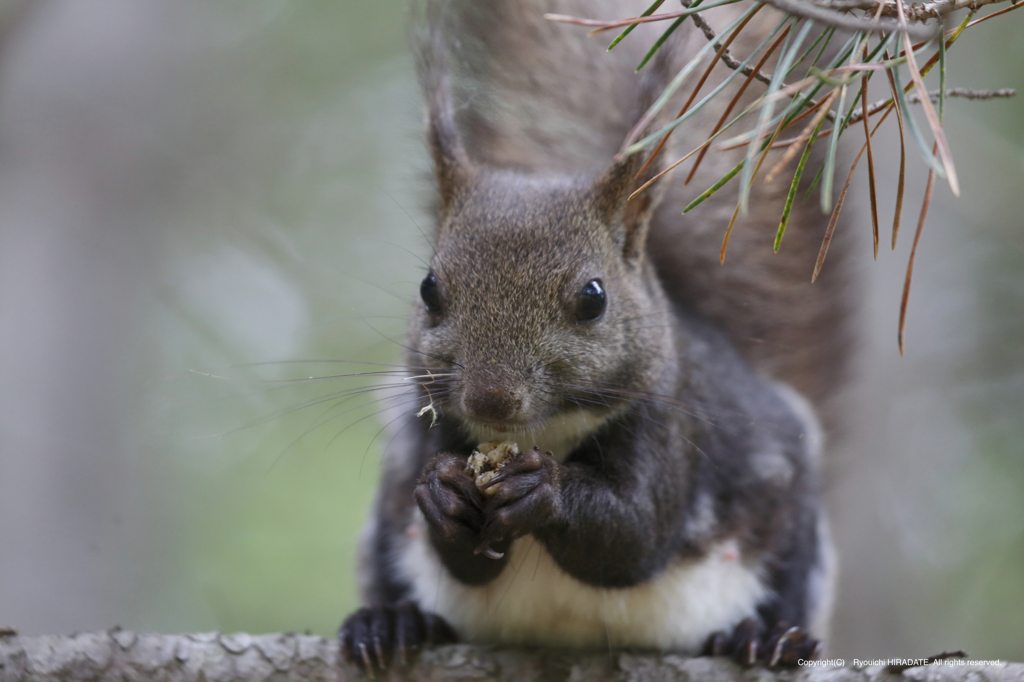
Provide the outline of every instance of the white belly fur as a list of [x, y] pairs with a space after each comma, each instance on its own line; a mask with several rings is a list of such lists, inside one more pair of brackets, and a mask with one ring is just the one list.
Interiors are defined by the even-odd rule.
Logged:
[[676, 562], [652, 580], [631, 588], [598, 588], [582, 584], [561, 570], [540, 543], [528, 536], [515, 541], [508, 565], [498, 578], [484, 586], [468, 586], [451, 577], [426, 538], [424, 520], [417, 509], [415, 525], [396, 557], [398, 567], [412, 586], [415, 601], [425, 610], [442, 615], [466, 641], [593, 648], [616, 647], [658, 648], [695, 653], [712, 632], [728, 629], [751, 614], [768, 592], [757, 571], [740, 559], [735, 541], [721, 543], [702, 559]]

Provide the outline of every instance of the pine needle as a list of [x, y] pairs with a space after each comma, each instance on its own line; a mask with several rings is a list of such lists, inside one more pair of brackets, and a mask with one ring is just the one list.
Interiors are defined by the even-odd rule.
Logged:
[[[706, 151], [710, 144], [751, 111], [754, 106], [753, 104], [723, 128], [714, 133], [703, 143], [646, 182], [629, 196], [630, 201], [649, 187], [657, 180], [678, 166], [696, 153]], [[690, 110], [682, 117], [673, 122], [669, 127], [674, 127], [696, 113], [706, 103], [736, 75], [740, 70], [738, 69], [712, 92], [699, 102], [695, 108]], [[659, 131], [626, 149], [627, 154], [640, 150], [649, 141], [657, 138], [663, 131]], [[775, 34], [788, 19], [783, 19], [755, 51], [742, 64], [747, 64], [758, 51], [773, 38]]]
[[[662, 34], [656, 41], [642, 59], [640, 63], [636, 68], [637, 73], [641, 70], [674, 32], [680, 27], [685, 20], [686, 16], [683, 16], [676, 19]], [[596, 33], [597, 31], [591, 32]]]
[[[679, 125], [692, 115], [716, 94], [737, 74], [736, 70], [707, 97], [706, 97], [695, 107], [659, 130], [636, 142], [635, 141], [649, 126], [682, 84], [714, 46], [714, 42], [708, 41], [698, 52], [676, 75], [658, 98], [648, 109], [627, 136], [623, 144], [624, 152], [628, 155], [640, 150], [656, 141]], [[735, 19], [723, 32], [731, 31], [758, 6], [754, 6]], [[745, 63], [749, 62], [753, 56], [752, 54]]]
[[[763, 55], [734, 96], [713, 129], [710, 138], [702, 147], [701, 151], [684, 183], [689, 184], [701, 163], [706, 153], [711, 141], [721, 129], [723, 124], [727, 119], [754, 78], [755, 74], [758, 73], [773, 53], [788, 35], [791, 29], [791, 25], [780, 35]], [[779, 24], [777, 28], [789, 20], [786, 16]]]
[[[751, 176], [750, 183], [753, 184], [770, 150], [772, 144], [783, 128], [785, 123], [785, 118], [782, 117], [772, 136], [765, 144], [758, 163]], [[738, 215], [740, 211], [740, 204], [737, 200], [737, 205], [726, 231], [720, 253], [720, 264], [724, 263], [725, 252], [734, 226]]]
[[684, 208], [683, 215], [696, 207], [726, 184], [741, 171], [746, 161], [743, 160], [705, 191]]
[[[848, 190], [855, 170], [867, 147], [866, 141], [856, 156], [852, 164], [846, 181], [834, 208], [820, 248], [811, 279], [812, 283], [816, 281], [823, 266], [845, 199]], [[889, 114], [896, 107], [890, 106], [878, 121], [871, 133], [871, 137], [878, 130]]]
[[704, 5], [697, 3], [682, 11], [662, 14], [632, 17], [626, 19], [610, 21], [589, 19], [554, 13], [545, 13], [542, 18], [552, 22], [573, 24], [583, 26], [596, 27], [587, 34], [591, 36], [610, 30], [646, 23], [656, 22], [682, 18], [714, 8], [739, 2], [741, 0], [720, 0], [715, 2]]
[[912, 87], [912, 83], [905, 88], [902, 84], [898, 69], [893, 68], [889, 71], [896, 83], [896, 92], [899, 106], [903, 112], [903, 120], [909, 130], [914, 141], [923, 157], [940, 176], [945, 176], [945, 171], [936, 157], [928, 153], [929, 149], [921, 131], [913, 116], [906, 98], [906, 92]]
[[[879, 228], [877, 204], [876, 181], [870, 129], [869, 116], [864, 116], [862, 120], [865, 134], [865, 143], [867, 151], [869, 182], [869, 194], [872, 224], [873, 252], [875, 260], [877, 260], [879, 244]], [[861, 98], [862, 106], [867, 107], [868, 83], [868, 76], [866, 73], [861, 80]], [[864, 46], [865, 62], [868, 58], [868, 43], [866, 40]]]
[[[949, 186], [955, 197], [960, 195], [959, 183], [953, 163], [950, 150], [940, 121], [932, 105], [920, 71], [917, 65], [909, 35], [904, 33], [902, 37], [904, 42], [908, 68], [912, 79], [921, 96], [921, 104], [935, 140]], [[907, 26], [904, 13], [902, 0], [895, 0], [900, 23]]]
[[[916, 253], [930, 204], [935, 182], [935, 170], [931, 169], [928, 176], [922, 207], [908, 264], [901, 301], [898, 331], [898, 345], [902, 357], [904, 353], [905, 325], [906, 315]], [[939, 147], [936, 142], [935, 149]]]
[[[630, 33], [635, 29], [638, 24], [636, 23], [632, 23], [623, 30], [610, 44], [607, 49], [610, 51]], [[638, 16], [642, 17], [648, 17], [663, 4], [665, 0], [655, 0], [655, 2], [646, 10]]]
[[[712, 71], [728, 48], [749, 22], [764, 6], [764, 2], [756, 2], [752, 12], [748, 13], [742, 21], [729, 35], [723, 42], [693, 89], [690, 95], [676, 116], [677, 120], [684, 115], [709, 77]], [[670, 130], [662, 139], [635, 177], [639, 178], [647, 169], [660, 153], [672, 133]], [[727, 83], [738, 71], [733, 71], [729, 78], [725, 79]]]
[[838, 90], [834, 89], [814, 107], [818, 109], [817, 114], [807, 125], [797, 138], [791, 141], [786, 152], [782, 156], [768, 172], [765, 182], [771, 184], [774, 180], [775, 176], [779, 174], [792, 159], [808, 139], [813, 137], [811, 144], [819, 135], [821, 126], [832, 102], [838, 94]]
[[[785, 232], [795, 196], [802, 176], [817, 135], [811, 135], [809, 140], [806, 145], [793, 177], [788, 195], [784, 207], [784, 211], [777, 232], [774, 243], [774, 253], [778, 252]], [[817, 117], [817, 125], [814, 133], [820, 128], [824, 120], [824, 115]], [[796, 144], [791, 149], [797, 149]]]
[[[899, 231], [904, 197], [905, 182], [906, 150], [904, 132], [903, 109], [896, 105], [896, 109], [900, 139], [900, 165], [898, 179], [896, 202], [892, 231], [892, 249], [895, 250]], [[886, 71], [894, 103], [898, 99], [897, 86], [891, 71]]]
[[731, 234], [739, 214], [739, 204], [737, 203], [723, 238], [723, 242], [720, 251], [720, 264], [724, 264], [725, 255]]
[[741, 212], [747, 213], [749, 206], [749, 196], [750, 182], [754, 156], [757, 152], [758, 142], [763, 138], [763, 132], [772, 116], [774, 109], [774, 101], [773, 96], [781, 90], [784, 82], [785, 75], [788, 71], [793, 60], [813, 24], [813, 21], [807, 21], [789, 46], [789, 38], [780, 63], [773, 74], [772, 81], [764, 98], [765, 101], [760, 113], [752, 142], [748, 147], [745, 162], [742, 167], [740, 202]]
[[[823, 212], [829, 212], [832, 208], [832, 192], [834, 177], [834, 171], [838, 149], [838, 141], [843, 128], [842, 124], [837, 120], [833, 127], [833, 131], [829, 141], [822, 177], [821, 206]], [[844, 111], [848, 85], [844, 84], [839, 87], [839, 99], [836, 112]]]

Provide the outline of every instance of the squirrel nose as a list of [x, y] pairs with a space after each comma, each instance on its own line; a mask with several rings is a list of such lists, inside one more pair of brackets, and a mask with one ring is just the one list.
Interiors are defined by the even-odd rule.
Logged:
[[523, 401], [514, 390], [490, 384], [483, 384], [468, 388], [464, 395], [463, 402], [464, 409], [468, 417], [485, 421], [498, 422], [508, 421], [514, 418], [520, 411]]

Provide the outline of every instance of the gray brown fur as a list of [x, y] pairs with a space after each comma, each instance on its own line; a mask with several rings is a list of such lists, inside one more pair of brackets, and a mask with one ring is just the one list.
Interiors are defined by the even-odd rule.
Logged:
[[[427, 3], [418, 28], [419, 62], [438, 188], [436, 250], [432, 261], [441, 311], [414, 304], [407, 343], [410, 372], [419, 378], [420, 407], [432, 404], [442, 416], [436, 425], [410, 411], [401, 418], [388, 451], [377, 513], [365, 536], [363, 576], [365, 601], [385, 608], [360, 612], [346, 622], [342, 640], [354, 652], [363, 633], [395, 620], [385, 607], [416, 595], [397, 563], [418, 506], [426, 520], [430, 543], [451, 576], [468, 585], [486, 585], [505, 569], [513, 538], [532, 533], [563, 571], [584, 584], [623, 589], [654, 579], [674, 561], [698, 559], [725, 538], [737, 541], [745, 561], [763, 567], [770, 594], [747, 613], [770, 629], [784, 622], [805, 627], [823, 599], [812, 576], [826, 553], [810, 424], [770, 379], [785, 379], [820, 403], [828, 397], [843, 367], [845, 305], [840, 298], [842, 245], [838, 244], [830, 266], [836, 271], [811, 288], [808, 280], [825, 220], [798, 207], [780, 255], [772, 255], [771, 244], [785, 189], [756, 189], [752, 215], [737, 226], [724, 267], [717, 264], [720, 240], [736, 196], [730, 191], [683, 218], [680, 209], [697, 191], [682, 187], [681, 176], [639, 202], [627, 203], [642, 156], [612, 160], [653, 86], [632, 73], [638, 53], [627, 41], [610, 56], [578, 29], [543, 21], [544, 11], [591, 16], [623, 16], [636, 7], [615, 3], [523, 1]], [[525, 447], [534, 427], [575, 410], [598, 423], [562, 454], [525, 457], [490, 501], [484, 500], [461, 464], [476, 444], [474, 429], [491, 425]], [[595, 322], [575, 322], [572, 308], [583, 285], [598, 277], [608, 293], [607, 310]], [[702, 141], [719, 112], [710, 112], [676, 135], [674, 147], [687, 150]], [[734, 163], [734, 156], [711, 153], [695, 183], [698, 192]], [[671, 58], [680, 61], [705, 39], [684, 28]], [[506, 555], [496, 560], [473, 551], [487, 546]], [[632, 46], [645, 48], [651, 40], [638, 30]]]

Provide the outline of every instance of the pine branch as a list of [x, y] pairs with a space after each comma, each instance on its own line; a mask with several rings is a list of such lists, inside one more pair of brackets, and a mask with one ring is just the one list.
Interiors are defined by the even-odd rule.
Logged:
[[[905, 14], [908, 19], [914, 21], [925, 21], [932, 18], [939, 19], [952, 12], [962, 9], [969, 8], [975, 10], [984, 5], [999, 3], [1007, 0], [938, 0], [940, 1], [905, 5]], [[880, 3], [875, 0], [815, 0], [815, 6], [835, 11], [863, 10], [870, 14], [875, 14], [881, 6], [881, 16], [894, 17], [898, 15], [896, 4], [893, 0], [886, 0]]]
[[[755, 79], [767, 85], [771, 83], [771, 75], [755, 68], [749, 65], [744, 66], [737, 60], [732, 55], [727, 48], [720, 57], [721, 61], [732, 70], [739, 70], [742, 75], [751, 76]], [[705, 19], [698, 14], [693, 14], [692, 20], [705, 36], [707, 40], [713, 43], [716, 50], [721, 49], [721, 44], [715, 32]]]
[[[1016, 96], [1016, 89], [1008, 88], [993, 90], [976, 90], [965, 88], [951, 88], [946, 91], [945, 96], [973, 100], [983, 100], [997, 98], [1007, 98]], [[868, 106], [868, 113], [869, 117], [885, 109], [892, 104], [892, 99], [888, 98], [873, 103]], [[851, 124], [861, 121], [864, 116], [863, 108], [856, 111], [850, 118]], [[920, 104], [920, 96], [916, 91], [907, 96], [907, 103]], [[929, 99], [935, 103], [939, 100], [939, 89], [928, 91]]]
[[[810, 19], [821, 24], [845, 30], [869, 33], [886, 33], [895, 32], [904, 33], [916, 41], [928, 40], [936, 36], [941, 27], [914, 25], [903, 26], [898, 22], [891, 19], [878, 19], [866, 20], [801, 0], [764, 0], [769, 4], [781, 11], [791, 15]], [[994, 3], [1003, 0], [987, 0]]]
[[[627, 27], [608, 49], [618, 44], [637, 23], [675, 19], [639, 64], [641, 68], [666, 42], [665, 38], [689, 18], [709, 41], [682, 67], [626, 137], [622, 151], [631, 154], [652, 146], [648, 165], [665, 149], [670, 134], [718, 96], [740, 72], [748, 77], [721, 109], [718, 121], [702, 143], [654, 176], [659, 179], [694, 155], [698, 155], [684, 184], [689, 184], [707, 151], [732, 127], [744, 121], [754, 126], [713, 146], [719, 151], [746, 147], [744, 158], [685, 206], [684, 215], [738, 177], [740, 186], [737, 210], [725, 230], [720, 260], [724, 260], [725, 248], [737, 216], [747, 212], [754, 178], [771, 150], [786, 149], [767, 176], [771, 180], [801, 153], [782, 212], [774, 246], [779, 249], [799, 183], [811, 157], [811, 148], [819, 137], [829, 136], [823, 164], [811, 181], [809, 193], [820, 184], [822, 211], [832, 213], [812, 276], [813, 282], [819, 273], [858, 161], [853, 161], [837, 203], [833, 203], [833, 188], [841, 136], [854, 124], [881, 113], [874, 127], [864, 124], [871, 203], [873, 249], [877, 258], [879, 234], [873, 153], [870, 138], [894, 110], [900, 131], [900, 171], [893, 231], [894, 246], [902, 210], [907, 138], [912, 141], [931, 170], [930, 187], [938, 177], [945, 180], [953, 194], [959, 196], [959, 183], [941, 116], [948, 96], [974, 100], [1013, 97], [1015, 90], [979, 90], [946, 88], [946, 52], [966, 29], [1024, 6], [1023, 0], [938, 0], [914, 3], [909, 0], [759, 0], [718, 34], [700, 14], [737, 0], [681, 1], [683, 11], [655, 15], [662, 2], [655, 2], [643, 16], [609, 22], [546, 14], [547, 19], [596, 27], [592, 33], [614, 28]], [[741, 62], [728, 49], [749, 24], [749, 16], [766, 4], [782, 11], [785, 15], [771, 32], [760, 29], [759, 42]], [[677, 117], [646, 133], [672, 98], [702, 64], [701, 75]], [[891, 98], [867, 104], [868, 80], [880, 72], [890, 81]], [[696, 98], [718, 62], [733, 70], [696, 104]], [[829, 65], [817, 64], [837, 29], [854, 32], [839, 50], [832, 49]], [[733, 113], [741, 95], [755, 79], [768, 87], [739, 113]], [[944, 17], [962, 8], [971, 9], [955, 28], [946, 31]], [[938, 64], [940, 89], [926, 92], [924, 78]], [[782, 40], [782, 48], [772, 74], [760, 70]], [[794, 138], [788, 132], [789, 128], [812, 114], [816, 117]], [[1002, 3], [1009, 5], [975, 19], [981, 6]], [[927, 126], [919, 124], [909, 105], [920, 104]], [[652, 186], [652, 179], [631, 195], [631, 199]], [[928, 135], [932, 138], [939, 153], [931, 155]], [[906, 311], [906, 294], [901, 308], [901, 330]], [[774, 33], [786, 28], [764, 53]], [[927, 214], [928, 197], [921, 215]], [[755, 66], [749, 64], [762, 52]]]

